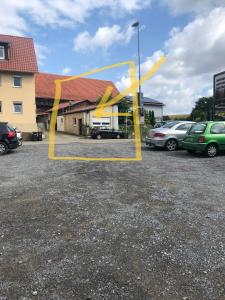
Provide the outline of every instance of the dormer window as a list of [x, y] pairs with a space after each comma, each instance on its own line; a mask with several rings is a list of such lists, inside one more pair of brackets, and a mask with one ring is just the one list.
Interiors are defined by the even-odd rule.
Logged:
[[4, 46], [0, 46], [0, 58], [1, 60], [5, 60], [6, 59], [5, 54], [5, 47]]
[[0, 41], [0, 60], [8, 60], [9, 58], [9, 53], [8, 53], [9, 51], [10, 43], [2, 41]]

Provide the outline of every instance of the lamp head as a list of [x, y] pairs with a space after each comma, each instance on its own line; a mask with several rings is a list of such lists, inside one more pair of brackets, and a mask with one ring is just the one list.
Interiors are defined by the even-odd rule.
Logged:
[[139, 26], [139, 22], [138, 21], [133, 24], [132, 23], [132, 27], [138, 27]]

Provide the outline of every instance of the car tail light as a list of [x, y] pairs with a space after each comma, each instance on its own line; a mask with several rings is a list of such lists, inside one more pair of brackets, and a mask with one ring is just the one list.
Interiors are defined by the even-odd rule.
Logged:
[[7, 136], [8, 138], [12, 138], [15, 137], [16, 134], [15, 131], [9, 131]]
[[154, 136], [154, 137], [158, 137], [161, 138], [165, 137], [165, 134], [161, 133], [157, 132], [159, 133], [155, 133]]
[[206, 137], [203, 136], [199, 137], [198, 142], [199, 143], [204, 143], [205, 142], [205, 138]]

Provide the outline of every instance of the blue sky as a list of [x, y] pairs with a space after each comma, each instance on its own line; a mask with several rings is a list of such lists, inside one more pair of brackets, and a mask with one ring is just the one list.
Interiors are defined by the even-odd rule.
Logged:
[[[40, 71], [61, 74], [64, 68], [69, 68], [72, 70], [68, 73], [72, 75], [78, 74], [88, 70], [124, 61], [131, 60], [137, 61], [137, 35], [134, 33], [128, 44], [122, 41], [116, 42], [106, 50], [99, 48], [92, 51], [86, 50], [74, 51], [74, 39], [80, 33], [86, 31], [93, 37], [100, 27], [111, 27], [116, 24], [120, 26], [121, 30], [130, 26], [134, 21], [139, 20], [142, 26], [141, 33], [141, 56], [142, 60], [156, 51], [162, 48], [164, 43], [169, 37], [169, 33], [173, 27], [183, 26], [188, 22], [189, 16], [172, 16], [167, 7], [154, 3], [146, 9], [137, 11], [118, 17], [111, 14], [96, 12], [86, 20], [84, 24], [76, 24], [70, 28], [61, 28], [55, 27], [43, 28], [36, 25], [30, 34], [38, 44], [43, 45], [48, 47], [48, 51], [43, 50], [47, 58], [41, 61], [39, 65]], [[106, 75], [111, 80], [117, 80], [122, 70], [118, 70], [105, 74], [99, 74], [99, 77], [104, 79]]]
[[[0, 19], [1, 33], [33, 37], [37, 53], [40, 71], [59, 74], [76, 75], [97, 68], [128, 60], [137, 61], [137, 35], [130, 26], [134, 21], [139, 20], [141, 24], [141, 63], [142, 75], [146, 72], [162, 54], [167, 56], [167, 62], [154, 77], [144, 84], [143, 89], [145, 95], [162, 101], [166, 104], [165, 113], [189, 113], [198, 97], [212, 95], [212, 77], [215, 72], [223, 71], [223, 64], [225, 49], [225, 5], [223, 0], [110, 0], [106, 1], [102, 0], [34, 0], [29, 2], [25, 0], [1, 0], [2, 9], [5, 13]], [[101, 79], [113, 80], [121, 91], [130, 84], [126, 68], [121, 68], [95, 75], [94, 77]]]

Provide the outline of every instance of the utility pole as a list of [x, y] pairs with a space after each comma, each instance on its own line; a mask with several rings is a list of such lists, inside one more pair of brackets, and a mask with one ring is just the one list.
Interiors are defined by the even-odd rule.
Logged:
[[137, 28], [137, 30], [138, 36], [137, 34], [138, 40], [137, 39], [138, 45], [138, 64], [139, 76], [138, 74], [139, 81], [139, 85], [138, 100], [139, 114], [141, 115], [142, 102], [141, 95], [141, 71], [140, 54], [140, 23], [138, 21], [133, 24], [132, 23], [132, 27]]

